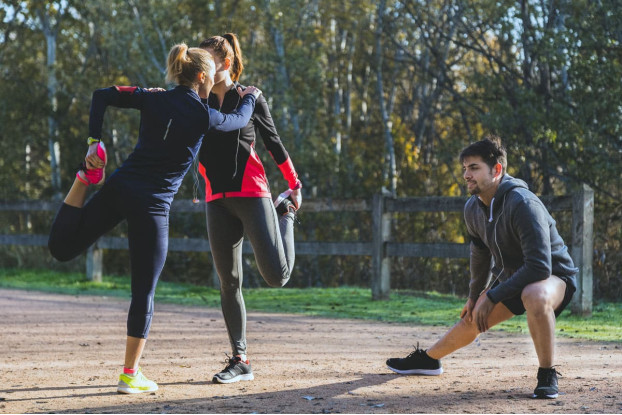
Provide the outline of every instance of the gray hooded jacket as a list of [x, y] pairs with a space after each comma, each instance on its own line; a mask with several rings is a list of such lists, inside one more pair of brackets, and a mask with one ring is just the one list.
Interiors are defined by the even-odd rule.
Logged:
[[552, 275], [563, 277], [576, 290], [575, 274], [579, 271], [574, 265], [563, 240], [556, 229], [555, 222], [539, 198], [532, 193], [524, 181], [505, 174], [489, 207], [485, 206], [477, 196], [472, 196], [465, 204], [464, 213], [467, 229], [471, 238], [470, 251], [470, 264], [471, 276], [469, 297], [475, 301], [490, 282], [490, 273], [501, 282], [487, 293], [488, 297], [495, 303], [521, 294], [524, 287], [531, 283], [545, 279]]

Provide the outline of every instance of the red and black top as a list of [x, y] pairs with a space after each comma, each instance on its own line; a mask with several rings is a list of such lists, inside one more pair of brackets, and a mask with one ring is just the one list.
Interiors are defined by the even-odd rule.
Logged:
[[[261, 137], [265, 146], [278, 166], [291, 189], [302, 187], [292, 162], [279, 137], [266, 101], [262, 93], [257, 100], [254, 112], [246, 126], [238, 130], [227, 132], [211, 130], [206, 134], [199, 152], [199, 171], [206, 183], [206, 202], [226, 197], [271, 197], [270, 190], [264, 168], [258, 155], [255, 150], [257, 132]], [[219, 105], [218, 97], [214, 94], [209, 95], [208, 104], [211, 108], [218, 109], [225, 114], [234, 111], [242, 102], [237, 91], [237, 86], [244, 87], [237, 83], [225, 94], [222, 106]]]

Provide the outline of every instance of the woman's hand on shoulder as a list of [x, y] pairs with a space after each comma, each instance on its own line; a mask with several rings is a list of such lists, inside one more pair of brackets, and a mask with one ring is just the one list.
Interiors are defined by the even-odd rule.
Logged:
[[257, 98], [262, 94], [261, 90], [254, 86], [249, 86], [244, 89], [243, 91], [241, 87], [236, 88], [240, 96], [243, 97], [248, 94], [254, 95], [256, 99]]

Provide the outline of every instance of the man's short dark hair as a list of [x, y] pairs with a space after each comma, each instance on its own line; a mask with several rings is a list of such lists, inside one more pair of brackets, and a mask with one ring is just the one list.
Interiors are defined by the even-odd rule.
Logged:
[[504, 173], [507, 168], [507, 155], [506, 150], [502, 144], [500, 137], [493, 135], [488, 135], [482, 140], [471, 144], [464, 148], [460, 154], [459, 160], [463, 164], [465, 157], [480, 156], [485, 163], [492, 169], [498, 162], [502, 165]]

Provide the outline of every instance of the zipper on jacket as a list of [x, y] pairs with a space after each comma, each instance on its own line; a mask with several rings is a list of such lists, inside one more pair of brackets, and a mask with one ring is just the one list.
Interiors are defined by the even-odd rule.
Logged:
[[172, 118], [168, 120], [170, 121], [168, 122], [166, 131], [164, 137], [163, 136], [163, 141], [165, 141], [167, 137], [171, 123], [172, 123], [173, 119]]

